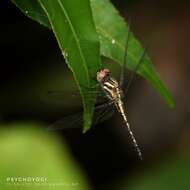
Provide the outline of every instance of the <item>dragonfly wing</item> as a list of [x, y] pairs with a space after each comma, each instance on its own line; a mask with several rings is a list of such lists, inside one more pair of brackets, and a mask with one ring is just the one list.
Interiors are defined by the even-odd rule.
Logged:
[[47, 129], [50, 131], [69, 129], [76, 128], [82, 128], [83, 121], [82, 116], [82, 112], [78, 112], [78, 113], [67, 116], [64, 117], [56, 121], [50, 125], [49, 125]]
[[101, 108], [96, 107], [94, 114], [93, 121], [93, 125], [96, 125], [105, 121], [111, 118], [113, 115], [115, 111], [115, 109], [113, 105], [113, 104], [106, 103], [102, 105], [101, 104]]
[[[62, 118], [63, 119], [58, 120], [52, 124], [48, 127], [48, 130], [52, 131], [59, 130], [64, 130], [76, 128], [82, 128], [83, 124], [83, 114], [82, 112], [78, 112], [78, 113], [67, 116]], [[93, 120], [92, 124], [93, 126], [105, 121], [112, 117], [114, 113], [113, 103], [111, 102], [107, 102], [104, 104], [102, 104], [95, 107], [94, 113]]]
[[[42, 97], [40, 98], [42, 101], [42, 102], [53, 103], [58, 104], [64, 101], [65, 101], [66, 97], [68, 97], [74, 101], [76, 100], [77, 102], [80, 98], [81, 99], [80, 93], [77, 91], [71, 92], [73, 91], [67, 92], [69, 91], [50, 91]], [[93, 94], [96, 94], [97, 99], [97, 103], [99, 104], [105, 102], [106, 99], [107, 101], [107, 98], [105, 94], [102, 90], [98, 90], [100, 91], [90, 91], [85, 93], [86, 97], [87, 95], [90, 100], [91, 95], [93, 99]]]

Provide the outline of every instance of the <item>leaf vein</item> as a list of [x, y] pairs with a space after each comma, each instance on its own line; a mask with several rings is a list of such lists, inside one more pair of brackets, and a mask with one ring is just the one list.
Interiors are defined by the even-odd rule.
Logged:
[[[60, 5], [61, 9], [62, 9], [67, 20], [69, 24], [71, 30], [75, 39], [78, 49], [82, 59], [82, 62], [85, 64], [83, 64], [86, 71], [86, 73], [88, 73], [88, 69], [86, 67], [86, 62], [85, 58], [83, 54], [83, 52], [80, 46], [80, 42], [79, 42], [77, 34], [73, 26], [68, 14], [67, 13], [67, 12], [64, 7], [61, 1], [59, 0], [58, 1], [58, 2]], [[89, 83], [89, 79], [87, 76], [88, 80], [88, 85]]]

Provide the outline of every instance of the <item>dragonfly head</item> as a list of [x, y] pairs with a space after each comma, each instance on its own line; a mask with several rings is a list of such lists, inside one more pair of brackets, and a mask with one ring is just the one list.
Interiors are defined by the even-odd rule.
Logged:
[[105, 68], [103, 68], [98, 72], [97, 73], [97, 77], [96, 77], [98, 82], [100, 82], [104, 81], [108, 76], [109, 78], [109, 73], [110, 73], [109, 69]]

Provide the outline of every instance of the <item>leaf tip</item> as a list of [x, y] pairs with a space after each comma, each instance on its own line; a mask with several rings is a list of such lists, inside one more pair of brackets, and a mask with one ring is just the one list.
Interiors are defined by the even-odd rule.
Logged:
[[83, 126], [83, 132], [82, 130], [83, 134], [87, 132], [91, 127], [91, 123], [92, 125], [91, 120], [86, 119]]

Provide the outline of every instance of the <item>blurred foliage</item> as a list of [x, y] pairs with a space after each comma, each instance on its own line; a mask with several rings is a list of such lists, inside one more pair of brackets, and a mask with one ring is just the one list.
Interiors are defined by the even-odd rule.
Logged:
[[162, 161], [148, 169], [147, 168], [144, 172], [139, 171], [137, 176], [135, 176], [132, 178], [128, 179], [128, 183], [124, 182], [119, 182], [119, 184], [117, 187], [118, 190], [127, 190], [125, 189], [132, 190], [174, 190], [185, 189], [189, 189], [190, 185], [190, 172], [189, 174], [190, 168], [190, 153], [180, 153], [182, 154], [177, 154], [172, 157], [170, 157], [166, 160]]
[[[82, 190], [89, 189], [85, 178], [82, 172], [74, 161], [67, 148], [65, 144], [60, 142], [57, 137], [52, 135], [48, 134], [45, 130], [39, 129], [40, 125], [24, 123], [16, 123], [18, 124], [1, 125], [0, 136], [0, 150], [1, 154], [0, 161], [0, 189], [6, 190], [13, 189], [22, 189], [35, 190], [39, 189], [42, 190], [55, 189]], [[39, 177], [43, 177], [47, 179], [45, 182], [21, 182], [15, 183], [8, 180], [12, 177], [19, 178], [19, 177], [23, 178], [32, 177], [34, 178]]]
[[[40, 125], [24, 123], [16, 123], [18, 124], [1, 125], [0, 138], [0, 150], [1, 154], [0, 161], [0, 189], [8, 190], [13, 188], [21, 190], [26, 188], [30, 190], [45, 189], [67, 189], [73, 190], [75, 189], [80, 190], [90, 189], [85, 177], [83, 173], [74, 161], [65, 144], [60, 142], [57, 137], [49, 134], [40, 128]], [[164, 189], [170, 190], [177, 189], [188, 189], [190, 184], [189, 180], [190, 174], [189, 175], [190, 165], [190, 153], [186, 154], [179, 154], [165, 161], [160, 162], [154, 167], [147, 169], [142, 172], [139, 171], [137, 175], [127, 180], [127, 185], [125, 181], [119, 181], [116, 186], [112, 182], [108, 185], [110, 189], [114, 189], [123, 190], [127, 189], [132, 190], [149, 190], [153, 189], [157, 190]], [[24, 178], [31, 177], [35, 178], [40, 177], [48, 179], [44, 182], [11, 182], [10, 178]]]

